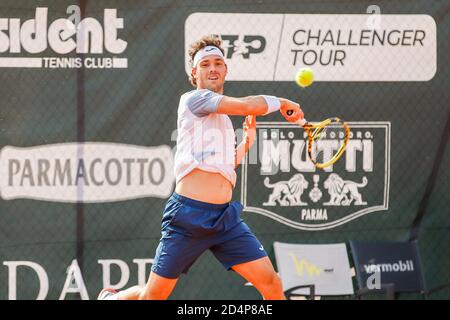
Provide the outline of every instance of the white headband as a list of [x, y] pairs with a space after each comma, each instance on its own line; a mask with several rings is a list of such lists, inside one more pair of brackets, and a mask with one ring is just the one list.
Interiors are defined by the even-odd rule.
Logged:
[[193, 67], [196, 67], [198, 62], [206, 56], [213, 55], [217, 55], [221, 57], [224, 61], [224, 56], [220, 49], [214, 46], [207, 46], [197, 52], [194, 57], [193, 62]]

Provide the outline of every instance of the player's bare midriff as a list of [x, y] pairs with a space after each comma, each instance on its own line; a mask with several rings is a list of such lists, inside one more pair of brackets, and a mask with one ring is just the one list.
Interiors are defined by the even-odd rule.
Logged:
[[195, 169], [184, 177], [177, 183], [175, 192], [183, 196], [196, 200], [209, 203], [218, 204], [223, 204], [231, 201], [233, 188], [231, 183], [223, 176], [219, 173], [215, 173], [204, 171], [199, 169]]

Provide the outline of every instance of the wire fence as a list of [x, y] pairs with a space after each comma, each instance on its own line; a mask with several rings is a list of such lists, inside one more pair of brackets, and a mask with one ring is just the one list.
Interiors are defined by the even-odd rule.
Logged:
[[[383, 1], [373, 7], [366, 1], [158, 1], [41, 1], [2, 1], [0, 5], [0, 242], [0, 299], [94, 299], [103, 286], [127, 287], [145, 283], [160, 236], [160, 224], [164, 205], [174, 188], [173, 155], [179, 96], [190, 90], [187, 46], [204, 34], [217, 34], [223, 41], [228, 68], [225, 95], [240, 97], [265, 93], [298, 101], [309, 120], [316, 121], [335, 115], [350, 122], [352, 134], [347, 152], [339, 162], [327, 170], [317, 170], [306, 160], [303, 131], [276, 114], [258, 118], [258, 140], [250, 154], [251, 160], [237, 169], [238, 179], [233, 198], [246, 206], [242, 215], [274, 261], [273, 241], [314, 244], [360, 241], [418, 241], [428, 289], [450, 283], [449, 227], [450, 183], [448, 136], [449, 98], [449, 1]], [[197, 260], [187, 276], [182, 276], [170, 299], [260, 299], [258, 292], [233, 272], [226, 272], [209, 251]], [[298, 68], [311, 67], [316, 81], [308, 88], [299, 88], [293, 79]], [[433, 299], [449, 299], [450, 289], [444, 289], [427, 297]], [[341, 182], [353, 191], [336, 193], [332, 187]], [[231, 117], [235, 129], [242, 128], [243, 117]], [[274, 185], [296, 188], [301, 193], [279, 190]], [[401, 294], [400, 298], [422, 298], [419, 293]], [[277, 152], [265, 155], [271, 143]], [[81, 280], [85, 290], [78, 288]]]

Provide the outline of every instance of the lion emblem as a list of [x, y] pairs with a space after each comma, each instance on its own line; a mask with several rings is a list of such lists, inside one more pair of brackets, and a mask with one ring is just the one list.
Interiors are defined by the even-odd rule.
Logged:
[[362, 183], [358, 183], [353, 181], [344, 180], [338, 175], [334, 173], [331, 173], [324, 183], [324, 186], [327, 190], [330, 196], [330, 200], [323, 205], [340, 206], [338, 205], [349, 206], [354, 200], [354, 205], [367, 205], [368, 202], [362, 201], [362, 197], [358, 189], [366, 186], [368, 181], [366, 177], [363, 176]]
[[276, 206], [278, 201], [281, 206], [303, 206], [308, 204], [301, 200], [301, 197], [305, 189], [308, 188], [308, 183], [302, 174], [298, 173], [293, 176], [292, 178], [287, 181], [281, 181], [271, 184], [269, 183], [269, 179], [267, 176], [264, 180], [264, 185], [268, 188], [272, 188], [273, 190], [269, 197], [268, 201], [262, 204], [265, 206]]

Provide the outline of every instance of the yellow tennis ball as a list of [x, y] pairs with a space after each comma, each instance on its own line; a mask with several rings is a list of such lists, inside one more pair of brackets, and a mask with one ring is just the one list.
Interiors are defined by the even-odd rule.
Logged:
[[301, 87], [307, 87], [311, 85], [313, 83], [314, 79], [314, 74], [312, 69], [310, 68], [305, 67], [300, 69], [299, 70], [296, 75], [296, 77], [295, 79], [297, 84]]

